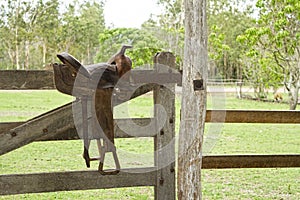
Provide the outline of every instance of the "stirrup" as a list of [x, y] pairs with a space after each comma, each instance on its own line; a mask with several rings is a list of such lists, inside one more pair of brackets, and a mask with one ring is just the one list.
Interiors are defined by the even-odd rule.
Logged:
[[[106, 143], [104, 141], [104, 146], [101, 147], [100, 154], [100, 160], [98, 168], [98, 172], [103, 175], [115, 175], [119, 173], [120, 171], [120, 165], [116, 151], [116, 149], [115, 145], [110, 146], [109, 150], [108, 147]], [[104, 161], [105, 157], [105, 154], [109, 152], [112, 152], [115, 164], [115, 169], [113, 169], [103, 170]]]
[[[83, 157], [85, 159], [86, 165], [89, 169], [90, 167], [90, 162], [93, 161], [99, 161], [98, 170], [99, 173], [103, 175], [115, 175], [119, 173], [120, 171], [120, 165], [118, 157], [116, 152], [116, 148], [115, 145], [110, 145], [110, 148], [104, 141], [104, 146], [101, 145], [100, 140], [97, 140], [98, 148], [100, 156], [101, 157], [94, 158], [90, 158], [88, 149], [86, 148], [84, 148]], [[103, 168], [104, 164], [105, 154], [109, 152], [112, 152], [115, 164], [115, 169], [110, 169], [104, 170]]]

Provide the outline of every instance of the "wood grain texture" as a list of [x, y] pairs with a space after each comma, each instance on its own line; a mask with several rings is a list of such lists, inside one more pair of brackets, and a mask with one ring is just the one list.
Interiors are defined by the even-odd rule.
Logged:
[[[0, 70], [0, 90], [26, 90], [53, 89], [57, 89], [61, 92], [67, 94], [72, 95], [73, 89], [73, 85], [75, 81], [76, 77], [76, 72], [72, 71], [71, 69], [64, 65], [55, 63], [56, 64], [52, 64], [53, 71], [39, 70]], [[140, 86], [138, 90], [134, 91], [135, 95], [139, 94], [142, 90], [146, 91], [146, 89], [151, 90], [151, 85], [153, 89], [153, 81], [156, 81], [156, 83], [177, 83], [181, 82], [181, 73], [158, 73], [152, 70], [133, 70], [129, 73], [130, 79], [130, 84], [133, 89], [136, 84], [139, 84]], [[87, 82], [87, 79], [82, 80]]]
[[[164, 199], [172, 200], [176, 200], [175, 175], [175, 119], [175, 84], [169, 83], [171, 84], [164, 84], [156, 86], [153, 92], [154, 100], [154, 105], [158, 105], [160, 106], [155, 106], [154, 113], [155, 120], [164, 121], [164, 124], [161, 130], [157, 130], [157, 134], [155, 138], [155, 165], [158, 169], [158, 173], [156, 179], [157, 182], [155, 188], [155, 200], [166, 200]], [[167, 52], [163, 52], [156, 55], [154, 59], [155, 66], [155, 70], [160, 73], [161, 72], [163, 73], [169, 69], [174, 68], [175, 64], [175, 56]], [[165, 111], [165, 118], [164, 120], [163, 115]], [[168, 66], [167, 68], [163, 66]]]
[[[295, 124], [300, 124], [300, 111], [286, 111], [254, 110], [207, 110], [206, 118], [205, 122], [210, 123], [272, 123]], [[78, 139], [78, 135], [74, 127], [69, 129], [64, 132], [62, 132], [55, 137], [43, 136], [41, 140], [59, 140]], [[116, 119], [117, 123], [122, 125], [128, 123], [128, 120], [133, 120], [134, 123], [141, 126], [145, 126], [152, 120], [148, 118], [144, 118], [142, 119]], [[27, 122], [0, 122], [0, 134], [3, 134], [3, 132], [7, 131]], [[123, 137], [131, 137], [125, 133], [121, 130], [115, 124], [116, 133], [116, 137], [122, 138]], [[140, 137], [155, 136], [152, 134], [144, 134], [142, 132]], [[74, 132], [74, 134], [71, 133]]]
[[[78, 134], [73, 121], [72, 115], [61, 113], [55, 114], [60, 114], [62, 118], [56, 115], [58, 121], [60, 121], [60, 124], [55, 125], [55, 122], [51, 123], [52, 122], [46, 123], [49, 115], [45, 115], [37, 120], [31, 120], [22, 123], [18, 122], [12, 123], [0, 123], [0, 130], [5, 130], [2, 132], [0, 132], [0, 155], [4, 154], [28, 144], [35, 141], [47, 141], [64, 140], [68, 140], [81, 139]], [[124, 130], [120, 129], [118, 125], [122, 126], [130, 121], [130, 122], [142, 127], [146, 126], [150, 123], [151, 119], [149, 117], [144, 119], [119, 119], [115, 120], [115, 126], [116, 138], [148, 137], [154, 137], [156, 133], [154, 132], [141, 132], [135, 135], [131, 135]], [[45, 131], [43, 127], [51, 127], [51, 129], [47, 128], [48, 132]], [[43, 124], [45, 126], [38, 126]], [[54, 132], [55, 126], [57, 128]], [[15, 137], [11, 136], [15, 134]]]
[[206, 122], [219, 123], [273, 123], [294, 124], [300, 124], [300, 111], [281, 111], [259, 110], [207, 110], [206, 118]]
[[0, 89], [3, 90], [9, 90], [16, 89], [20, 90], [31, 89], [53, 89], [55, 88], [53, 78], [53, 71], [39, 70], [0, 70]]
[[69, 104], [64, 106], [47, 113], [28, 121], [27, 122], [7, 131], [0, 135], [0, 155], [4, 154], [11, 151], [28, 144], [45, 135], [54, 135], [59, 132], [65, 131], [71, 127], [73, 123], [72, 114], [71, 104]]
[[156, 173], [155, 168], [140, 168], [138, 169], [122, 169], [120, 173], [116, 175], [102, 175], [97, 171], [84, 171], [62, 172], [26, 174], [0, 175], [0, 195], [8, 195], [30, 193], [39, 193], [46, 192], [67, 191], [80, 190], [101, 189], [114, 188], [127, 187], [150, 186], [155, 186], [155, 181]]
[[203, 159], [202, 169], [215, 169], [236, 168], [283, 168], [296, 167], [300, 167], [300, 155], [220, 155], [216, 156], [204, 156]]
[[[275, 123], [298, 124], [300, 123], [300, 111], [280, 111], [238, 110], [207, 110], [206, 122], [219, 123]], [[28, 137], [26, 142], [22, 142], [21, 138], [16, 137], [16, 142], [20, 143], [14, 147], [12, 145], [10, 149], [11, 150], [34, 141], [60, 140], [75, 139], [79, 139], [72, 117], [72, 113], [70, 111], [66, 116], [65, 112], [60, 113], [56, 108], [53, 112], [55, 112], [54, 118], [58, 118], [58, 120], [60, 123], [61, 128], [51, 132], [50, 132], [46, 125], [42, 130], [37, 131], [40, 133], [38, 136], [32, 136], [31, 140]], [[11, 137], [12, 140], [14, 140], [11, 134], [15, 134], [18, 133], [14, 130], [21, 130], [20, 127], [23, 127], [23, 132], [25, 129], [28, 131], [33, 129], [28, 129], [29, 126], [33, 126], [32, 124], [37, 124], [41, 123], [41, 118], [47, 118], [51, 112], [50, 112], [49, 112], [26, 122], [20, 122], [0, 123], [0, 138], [4, 138], [5, 135]], [[145, 126], [150, 123], [151, 119], [117, 119], [116, 124], [120, 124], [122, 127], [130, 121], [140, 126]], [[115, 124], [116, 137], [119, 138], [126, 138], [133, 137], [122, 130]], [[133, 136], [135, 137], [151, 137], [155, 136], [155, 133], [150, 133], [142, 132], [138, 135]], [[5, 141], [9, 141], [3, 139], [3, 145], [0, 149], [5, 148]], [[49, 131], [46, 133], [41, 131], [46, 128]], [[41, 129], [38, 124], [34, 126]], [[51, 123], [47, 119], [43, 121]], [[70, 104], [65, 106], [68, 106], [71, 110]], [[61, 121], [60, 118], [64, 118]], [[22, 139], [26, 140], [26, 138]]]
[[207, 34], [206, 11], [206, 0], [195, 0], [191, 1], [184, 1], [185, 19], [185, 36], [184, 57], [182, 81], [181, 121], [180, 124], [179, 142], [177, 187], [178, 195], [178, 200], [195, 199], [202, 199], [201, 184], [201, 178], [202, 150], [204, 127], [206, 115], [207, 83], [207, 73], [208, 59], [207, 44], [208, 38]]
[[[149, 186], [155, 186], [157, 183], [156, 178], [158, 174], [155, 167], [152, 168], [128, 169], [124, 169], [117, 175], [102, 176], [96, 171], [85, 171], [63, 172], [42, 173], [34, 174], [22, 174], [0, 175], [0, 195], [7, 195], [29, 193], [34, 193], [77, 190], [98, 189], [111, 188], [126, 187]], [[300, 167], [300, 155], [236, 155], [228, 156], [207, 156], [203, 157], [202, 169], [213, 169], [236, 168], [266, 168], [289, 167]]]

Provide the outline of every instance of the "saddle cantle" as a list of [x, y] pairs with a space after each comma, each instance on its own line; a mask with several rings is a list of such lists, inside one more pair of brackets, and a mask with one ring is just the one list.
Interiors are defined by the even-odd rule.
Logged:
[[[113, 89], [121, 76], [131, 69], [132, 63], [129, 57], [125, 56], [125, 50], [132, 47], [124, 45], [119, 52], [112, 57], [108, 62], [89, 65], [83, 65], [75, 58], [71, 55], [65, 52], [58, 54], [57, 56], [63, 64], [58, 65], [58, 64], [53, 65], [55, 83], [57, 90], [63, 93], [74, 96], [79, 99], [82, 106], [81, 113], [82, 113], [81, 120], [82, 121], [80, 129], [83, 133], [84, 147], [84, 151], [83, 156], [86, 162], [87, 167], [90, 167], [90, 161], [96, 160], [100, 160], [98, 170], [102, 174], [115, 174], [119, 172], [120, 166], [116, 152], [116, 148], [114, 144], [114, 128], [113, 115], [111, 101]], [[103, 170], [103, 165], [106, 152], [112, 152], [115, 161], [116, 169], [111, 171]], [[90, 139], [96, 139], [100, 156], [99, 158], [90, 158], [89, 153]], [[103, 131], [95, 130], [97, 126], [89, 125], [93, 123], [88, 123], [88, 113], [95, 113], [97, 121]], [[103, 138], [103, 143], [99, 140]], [[89, 101], [95, 102], [90, 104]], [[93, 134], [94, 138], [89, 135]]]

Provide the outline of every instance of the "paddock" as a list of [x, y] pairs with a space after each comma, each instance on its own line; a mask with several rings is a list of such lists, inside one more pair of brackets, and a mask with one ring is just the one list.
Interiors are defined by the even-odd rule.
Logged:
[[[175, 174], [176, 170], [175, 163], [175, 145], [173, 139], [175, 136], [175, 90], [175, 85], [178, 80], [175, 76], [173, 82], [168, 84], [168, 88], [155, 84], [148, 84], [138, 89], [132, 97], [133, 98], [139, 96], [153, 90], [153, 101], [157, 104], [163, 105], [167, 112], [168, 120], [161, 130], [157, 130], [153, 133], [144, 132], [134, 137], [149, 137], [153, 138], [155, 157], [154, 166], [147, 168], [141, 168], [121, 169], [120, 174], [103, 176], [94, 170], [41, 173], [0, 175], [0, 195], [6, 195], [34, 193], [97, 189], [148, 186], [153, 186], [155, 190], [155, 199], [175, 199]], [[2, 155], [36, 141], [49, 141], [79, 139], [74, 123], [72, 115], [71, 103], [70, 103], [34, 118], [25, 122], [20, 122], [0, 123], [0, 155]], [[202, 169], [247, 168], [285, 168], [300, 167], [300, 155], [290, 154], [284, 155], [235, 155], [213, 156], [203, 156]], [[207, 110], [206, 119], [206, 123], [256, 123], [279, 124], [300, 124], [300, 111], [277, 111], [255, 110]], [[26, 90], [55, 89], [53, 78], [53, 72], [49, 71], [14, 71], [0, 71], [1, 80], [0, 85], [0, 90]], [[173, 59], [169, 59], [170, 55], [164, 57], [156, 58], [157, 63], [166, 64], [171, 67], [174, 66]], [[120, 129], [115, 125], [116, 135], [117, 138], [128, 138], [132, 137]], [[143, 126], [147, 125], [151, 119], [147, 118], [133, 119], [136, 124]], [[171, 147], [166, 151], [160, 151], [161, 148], [171, 143]], [[132, 119], [121, 119], [115, 124], [121, 124]], [[167, 165], [165, 159], [166, 157], [170, 159]], [[133, 69], [133, 73], [140, 74]]]

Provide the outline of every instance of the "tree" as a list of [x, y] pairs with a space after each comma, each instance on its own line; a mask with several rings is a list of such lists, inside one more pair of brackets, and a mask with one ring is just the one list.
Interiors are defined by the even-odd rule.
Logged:
[[[224, 68], [223, 69], [219, 67], [220, 60], [223, 58], [226, 53], [225, 52], [230, 50], [230, 48], [229, 46], [225, 44], [225, 35], [222, 33], [220, 28], [216, 25], [215, 25], [211, 27], [211, 30], [209, 35], [208, 42], [210, 44], [208, 48], [209, 48], [209, 56], [210, 60], [209, 65], [209, 76], [211, 77], [215, 77], [218, 75], [222, 75], [223, 78], [225, 78], [226, 74]], [[218, 67], [221, 72], [221, 74], [218, 73], [216, 69], [218, 69]]]
[[[224, 0], [209, 0], [207, 8], [208, 13], [209, 51], [209, 56], [210, 60], [209, 65], [209, 77], [226, 78], [241, 78], [242, 70], [240, 66], [240, 50], [244, 47], [236, 41], [236, 37], [250, 27], [252, 18], [250, 16], [252, 12], [251, 7], [246, 0], [242, 1]], [[164, 7], [165, 12], [155, 18], [151, 19], [146, 23], [144, 28], [147, 26], [149, 32], [151, 32], [156, 37], [165, 42], [164, 47], [175, 54], [177, 59], [177, 64], [182, 65], [183, 57], [184, 35], [184, 15], [183, 0], [159, 0], [158, 3]]]
[[164, 50], [161, 48], [161, 42], [156, 38], [146, 31], [134, 28], [115, 28], [113, 29], [107, 29], [102, 33], [100, 34], [99, 39], [100, 43], [99, 52], [96, 58], [98, 62], [105, 62], [113, 55], [119, 50], [122, 44], [131, 44], [134, 48], [126, 53], [133, 61], [133, 67], [140, 66], [153, 63], [153, 56], [158, 52]]
[[79, 45], [78, 51], [82, 52], [80, 57], [83, 63], [88, 63], [90, 64], [94, 62], [94, 59], [100, 47], [99, 46], [99, 34], [101, 34], [105, 29], [105, 23], [103, 10], [103, 6], [102, 2], [98, 3], [95, 1], [91, 3], [88, 2], [81, 6], [81, 10], [79, 18], [79, 25], [78, 30], [80, 34], [78, 39]]
[[259, 54], [252, 55], [249, 58], [249, 54], [242, 57], [243, 61], [243, 74], [244, 78], [243, 81], [247, 83], [253, 87], [254, 89], [254, 94], [257, 99], [263, 99], [267, 98], [268, 90], [268, 89], [273, 88], [274, 92], [275, 91], [280, 87], [282, 76], [276, 72], [280, 70], [273, 61], [273, 60], [268, 57], [263, 57], [263, 56]]
[[[36, 6], [32, 6], [31, 9], [27, 13], [27, 22], [26, 26], [27, 34], [25, 39], [24, 37], [25, 53], [25, 65], [28, 70], [31, 64], [31, 68], [39, 68], [44, 66], [52, 62], [56, 54], [58, 42], [57, 36], [57, 32], [60, 26], [59, 21], [59, 0], [49, 0], [45, 2], [43, 0], [39, 0]], [[35, 60], [38, 54], [40, 59]], [[29, 59], [32, 60], [29, 65]]]
[[176, 59], [176, 64], [180, 69], [183, 64], [183, 59], [184, 51], [183, 53], [184, 45], [184, 12], [183, 6], [184, 8], [183, 0], [158, 0], [158, 4], [164, 7], [164, 12], [158, 16], [152, 15], [151, 18], [142, 25], [142, 29], [150, 33], [160, 41], [163, 48], [171, 52], [175, 55]]
[[[7, 54], [6, 54], [4, 42], [5, 30], [5, 25], [4, 16], [1, 16], [0, 14], [0, 68], [1, 70], [4, 66], [5, 68], [6, 58]], [[4, 10], [4, 5], [1, 5], [1, 10]]]
[[[245, 47], [236, 41], [237, 36], [241, 34], [248, 28], [252, 26], [253, 20], [251, 16], [252, 10], [250, 6], [247, 6], [247, 1], [237, 1], [227, 0], [223, 1], [211, 0], [209, 1], [208, 12], [209, 40], [210, 69], [211, 73], [210, 74], [211, 76], [215, 76], [227, 79], [241, 79], [242, 74], [242, 70], [240, 60], [240, 53]], [[218, 73], [213, 73], [217, 69]], [[244, 7], [246, 9], [241, 9]]]
[[182, 83], [183, 87], [180, 130], [179, 137], [178, 179], [178, 200], [193, 199], [201, 199], [201, 177], [202, 155], [202, 148], [204, 128], [206, 112], [206, 97], [207, 65], [208, 56], [207, 53], [207, 39], [206, 6], [206, 0], [195, 0], [193, 1], [185, 1], [185, 43], [184, 54], [183, 77]]
[[24, 69], [39, 69], [56, 60], [56, 54], [62, 51], [66, 51], [73, 55], [85, 63], [92, 63], [99, 46], [98, 39], [99, 34], [103, 31], [105, 26], [103, 14], [103, 5], [102, 1], [89, 0], [83, 1], [76, 0], [67, 5], [67, 11], [63, 12], [60, 8], [62, 4], [62, 0], [9, 0], [0, 2], [1, 9], [0, 16], [0, 64], [2, 68], [11, 69], [9, 68]]
[[63, 13], [62, 19], [62, 23], [60, 29], [60, 40], [59, 45], [60, 51], [64, 51], [68, 52], [80, 60], [83, 64], [90, 64], [94, 62], [97, 54], [99, 50], [99, 35], [104, 31], [105, 27], [103, 12], [103, 4], [101, 0], [100, 2], [94, 1], [86, 1], [80, 4], [80, 1], [74, 1], [68, 5], [67, 12]]
[[29, 6], [28, 2], [19, 0], [10, 0], [4, 3], [7, 3], [3, 5], [2, 6], [3, 12], [1, 12], [1, 16], [4, 23], [2, 26], [2, 30], [4, 34], [4, 37], [2, 38], [3, 46], [6, 50], [6, 56], [9, 57], [10, 61], [16, 68], [16, 69], [20, 69], [21, 67], [20, 63], [21, 53], [21, 43], [25, 33], [26, 33], [25, 29], [25, 25], [24, 16]]
[[182, 64], [184, 53], [183, 48], [184, 50], [184, 1], [182, 0], [159, 0], [159, 2], [165, 9], [165, 13], [162, 14], [158, 16], [158, 25], [161, 30], [157, 32], [157, 29], [154, 29], [156, 33], [155, 34], [158, 38], [165, 42], [165, 44], [164, 48], [170, 50], [168, 51], [173, 51], [176, 56], [177, 64], [181, 66], [182, 66]]
[[246, 30], [244, 35], [241, 35], [238, 39], [249, 47], [248, 55], [253, 56], [261, 55], [262, 59], [272, 59], [277, 66], [272, 68], [273, 65], [268, 66], [269, 71], [275, 72], [282, 77], [282, 81], [286, 89], [287, 89], [290, 101], [290, 109], [292, 110], [296, 109], [300, 87], [300, 22], [299, 24], [300, 16], [300, 4], [298, 0], [280, 1], [267, 0], [265, 1], [259, 0], [256, 5], [259, 9], [259, 18], [256, 26]]

